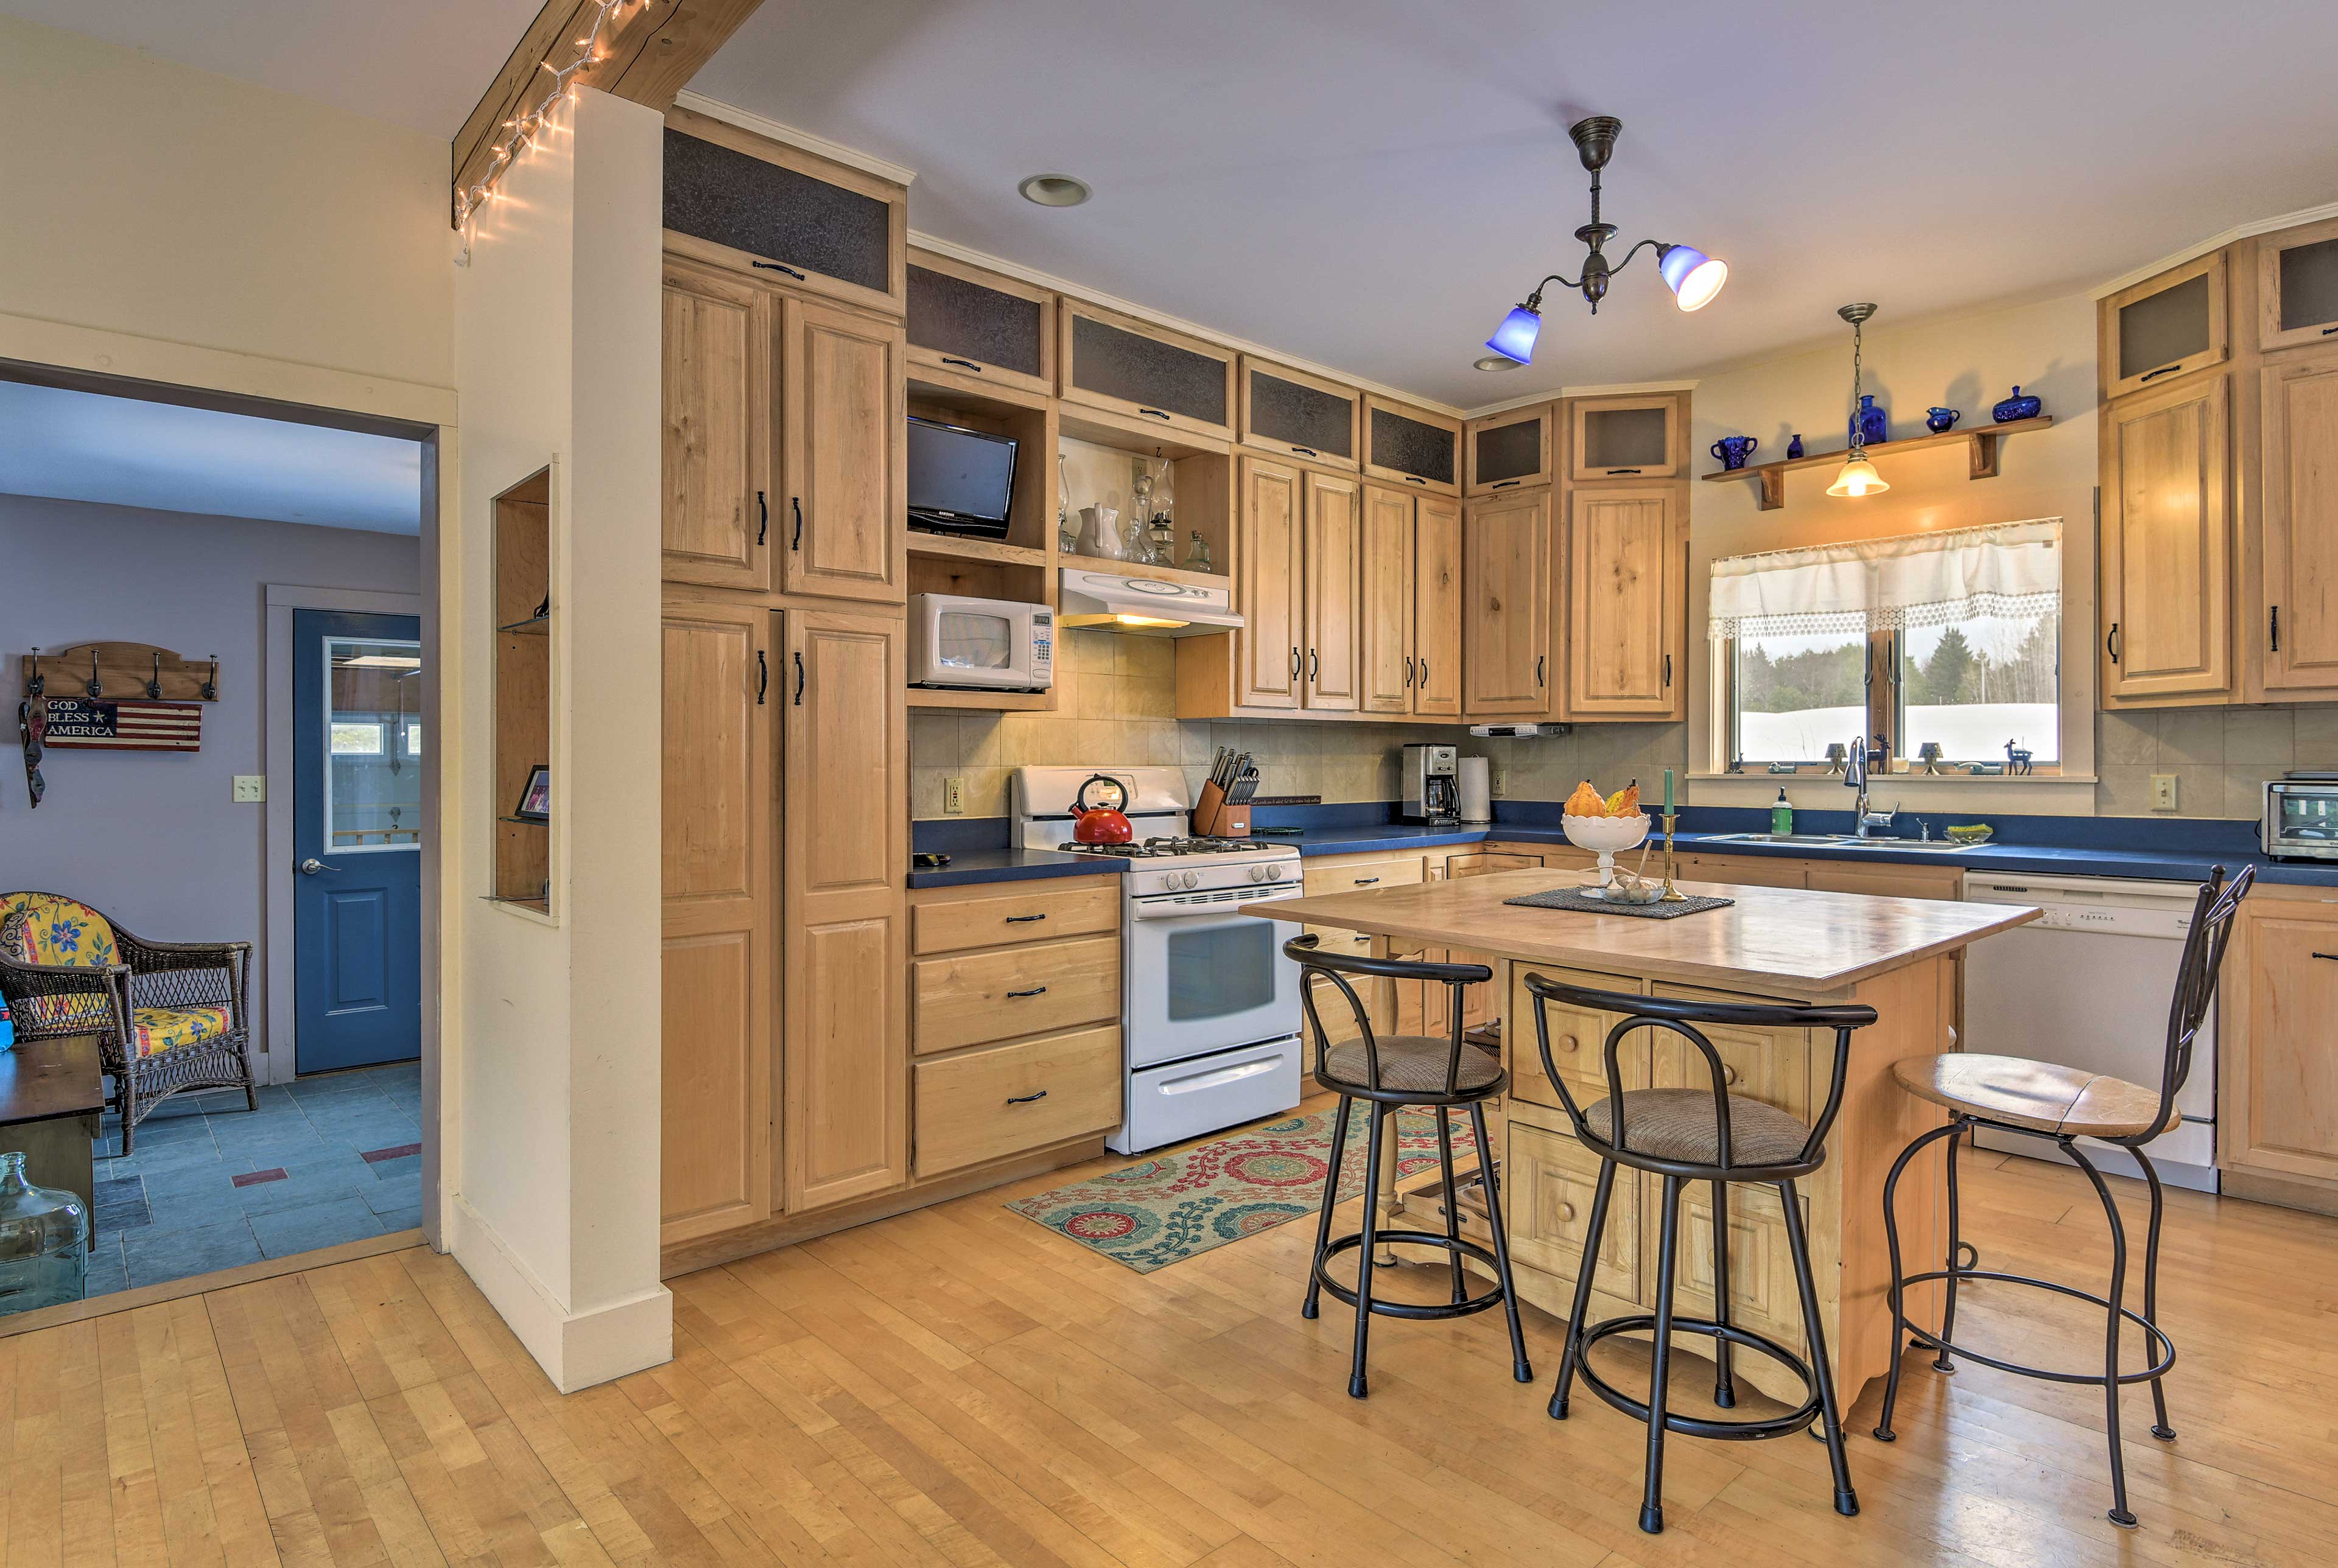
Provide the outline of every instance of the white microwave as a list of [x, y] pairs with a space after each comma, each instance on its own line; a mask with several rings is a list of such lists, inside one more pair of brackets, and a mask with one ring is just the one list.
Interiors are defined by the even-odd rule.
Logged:
[[1054, 612], [1046, 604], [935, 593], [910, 594], [909, 604], [909, 684], [924, 687], [1044, 691], [1052, 686]]

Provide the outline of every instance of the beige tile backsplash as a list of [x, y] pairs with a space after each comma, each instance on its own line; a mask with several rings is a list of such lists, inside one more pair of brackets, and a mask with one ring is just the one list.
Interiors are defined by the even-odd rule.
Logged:
[[[2151, 711], [2099, 712], [2097, 716], [2097, 815], [2167, 816], [2253, 819], [2261, 812], [2263, 783], [2294, 768], [2338, 769], [2338, 706], [2172, 709]], [[2177, 780], [2177, 810], [2154, 813], [2150, 806], [2150, 778], [2156, 773], [2173, 773]]]

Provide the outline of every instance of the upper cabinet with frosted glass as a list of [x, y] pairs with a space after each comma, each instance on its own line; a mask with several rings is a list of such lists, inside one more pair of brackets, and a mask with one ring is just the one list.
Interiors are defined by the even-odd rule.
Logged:
[[2101, 309], [2100, 372], [2104, 397], [2114, 398], [2226, 361], [2230, 354], [2225, 253], [2219, 250], [2109, 296]]
[[2268, 351], [2323, 342], [2338, 342], [2338, 220], [2330, 220], [2264, 236], [2258, 240], [2259, 348]]
[[1571, 398], [1565, 405], [1568, 417], [1569, 477], [1579, 483], [1674, 478], [1684, 471], [1685, 400], [1675, 393]]
[[1555, 426], [1560, 405], [1540, 403], [1468, 422], [1467, 432], [1467, 478], [1465, 494], [1472, 498], [1551, 483], [1554, 474]]

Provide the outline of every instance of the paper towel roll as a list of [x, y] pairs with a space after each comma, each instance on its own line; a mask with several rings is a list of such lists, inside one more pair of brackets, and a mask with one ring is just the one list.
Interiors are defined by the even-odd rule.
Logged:
[[1490, 823], [1492, 819], [1490, 805], [1490, 778], [1488, 759], [1479, 756], [1462, 756], [1459, 760], [1459, 816], [1464, 823]]

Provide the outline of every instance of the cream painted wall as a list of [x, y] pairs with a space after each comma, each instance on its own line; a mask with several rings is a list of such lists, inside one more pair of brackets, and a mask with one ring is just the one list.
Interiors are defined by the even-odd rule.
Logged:
[[[486, 902], [496, 802], [488, 768], [471, 769], [451, 793], [447, 829], [467, 882], [452, 958], [465, 975], [460, 1175], [451, 1240], [456, 1254], [559, 1387], [570, 1390], [663, 1361], [671, 1354], [671, 1299], [657, 1279], [659, 947], [658, 565], [659, 426], [660, 115], [588, 92], [566, 124], [506, 177], [507, 197], [481, 221], [469, 266], [457, 274], [454, 345], [464, 427], [459, 541], [448, 548], [464, 639], [483, 647], [491, 634], [493, 497], [548, 464], [553, 466], [553, 917]], [[473, 679], [457, 694], [467, 756], [492, 758], [493, 683]]]
[[0, 313], [438, 387], [452, 382], [452, 239], [447, 224], [447, 142], [399, 127], [39, 25], [0, 16], [0, 211], [8, 214], [6, 241], [0, 244]]

